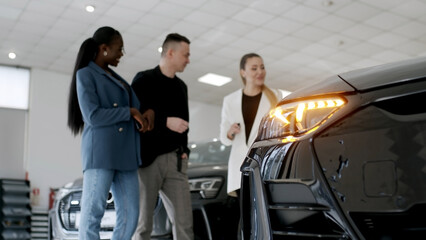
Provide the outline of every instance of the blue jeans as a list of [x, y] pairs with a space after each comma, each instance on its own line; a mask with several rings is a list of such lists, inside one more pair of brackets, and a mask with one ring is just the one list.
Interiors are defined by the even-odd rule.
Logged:
[[108, 193], [111, 188], [114, 199], [116, 214], [116, 224], [113, 233], [112, 240], [126, 240], [131, 238], [137, 226], [139, 210], [139, 192], [138, 175], [137, 170], [131, 171], [122, 171], [103, 169], [86, 169], [83, 175], [83, 191], [81, 203], [81, 212], [79, 234], [79, 240], [91, 240], [100, 239], [99, 233], [101, 220], [105, 211]]

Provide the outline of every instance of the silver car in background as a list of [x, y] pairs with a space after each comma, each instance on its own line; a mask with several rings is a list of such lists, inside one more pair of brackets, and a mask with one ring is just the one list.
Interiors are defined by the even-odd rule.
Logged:
[[[67, 184], [56, 191], [54, 204], [53, 205], [49, 212], [49, 239], [55, 240], [78, 239], [78, 231], [80, 223], [80, 206], [81, 200], [83, 179], [80, 178], [68, 184]], [[163, 207], [161, 198], [158, 198], [157, 205], [154, 214], [154, 226], [152, 236], [154, 238], [165, 238], [171, 236], [171, 225], [164, 207]], [[116, 216], [114, 206], [114, 199], [110, 191], [106, 204], [106, 210], [101, 222], [100, 239], [111, 239], [112, 234], [115, 224]]]
[[[189, 179], [194, 222], [194, 230], [195, 240], [204, 239], [210, 240], [215, 239], [235, 239], [237, 231], [238, 221], [239, 216], [238, 203], [235, 198], [229, 197], [226, 192], [227, 176], [227, 164], [229, 156], [230, 147], [225, 146], [215, 139], [210, 141], [198, 142], [189, 144], [191, 151], [189, 158], [189, 166], [187, 172]], [[56, 190], [55, 199], [52, 207], [49, 211], [49, 233], [50, 239], [61, 240], [78, 239], [78, 233], [80, 214], [80, 201], [82, 193], [82, 179], [78, 179]], [[161, 198], [159, 196], [154, 215], [154, 223], [152, 235], [152, 239], [172, 239], [172, 227]], [[106, 205], [106, 210], [103, 218], [101, 222], [101, 228], [100, 235], [101, 239], [110, 239], [115, 225], [115, 219], [114, 199], [110, 192]]]

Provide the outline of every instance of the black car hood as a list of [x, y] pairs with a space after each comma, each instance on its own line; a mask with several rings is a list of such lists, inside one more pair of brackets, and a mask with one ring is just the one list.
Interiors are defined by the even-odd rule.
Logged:
[[294, 92], [286, 96], [279, 104], [286, 101], [304, 97], [309, 96], [317, 96], [327, 94], [337, 94], [345, 92], [355, 91], [355, 89], [337, 76], [333, 76], [325, 80], [313, 85], [309, 85]]
[[393, 63], [376, 66], [340, 74], [339, 76], [345, 81], [356, 89], [362, 91], [374, 88], [382, 87], [388, 85], [392, 85], [406, 82], [426, 77], [426, 57], [420, 58]]
[[366, 91], [380, 87], [403, 83], [426, 77], [426, 57], [425, 57], [415, 59], [381, 65], [362, 69], [352, 71], [333, 76], [316, 84], [307, 86], [296, 91], [290, 94], [280, 102], [284, 102], [295, 99], [308, 96], [317, 96], [327, 94], [337, 94], [345, 92], [360, 91]]

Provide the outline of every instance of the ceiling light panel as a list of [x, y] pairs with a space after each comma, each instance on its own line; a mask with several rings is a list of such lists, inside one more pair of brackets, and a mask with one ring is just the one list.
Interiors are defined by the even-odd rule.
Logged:
[[208, 73], [198, 79], [198, 81], [204, 83], [216, 86], [223, 86], [223, 85], [232, 81], [232, 78], [212, 73]]

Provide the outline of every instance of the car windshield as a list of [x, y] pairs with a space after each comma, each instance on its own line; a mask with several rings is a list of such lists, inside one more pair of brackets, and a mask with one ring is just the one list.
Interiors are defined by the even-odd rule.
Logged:
[[223, 145], [220, 141], [214, 141], [210, 142], [202, 142], [190, 143], [189, 145], [191, 152], [189, 158], [189, 164], [203, 164], [207, 165], [212, 164], [227, 164], [228, 162], [231, 147]]

